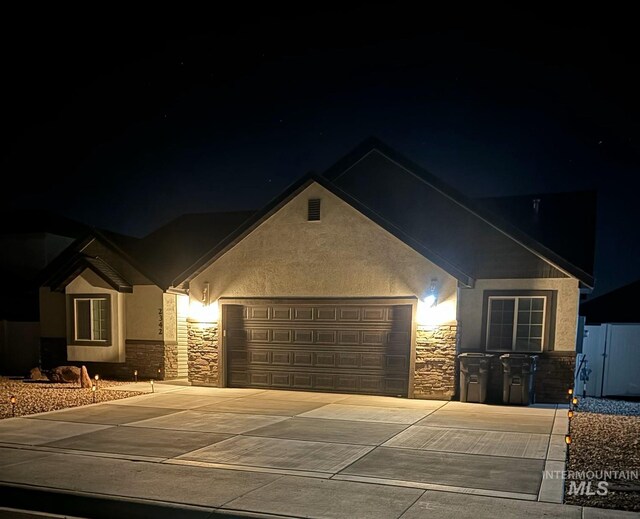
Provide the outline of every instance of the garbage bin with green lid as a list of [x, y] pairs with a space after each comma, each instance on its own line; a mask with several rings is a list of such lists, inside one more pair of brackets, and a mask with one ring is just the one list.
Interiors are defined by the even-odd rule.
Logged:
[[508, 404], [516, 404], [529, 405], [535, 402], [534, 388], [535, 374], [538, 355], [520, 354], [504, 354], [500, 356], [503, 369], [503, 403]]
[[459, 354], [458, 358], [460, 362], [460, 402], [470, 402], [483, 403], [486, 401], [491, 359], [493, 355], [481, 353], [474, 353], [469, 352]]

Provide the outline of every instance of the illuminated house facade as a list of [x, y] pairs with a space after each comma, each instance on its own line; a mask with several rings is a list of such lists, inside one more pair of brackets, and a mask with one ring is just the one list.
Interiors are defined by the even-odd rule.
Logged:
[[[44, 364], [85, 363], [104, 372], [131, 378], [135, 369], [141, 377], [187, 377], [193, 385], [290, 389], [390, 395], [418, 398], [454, 398], [457, 391], [457, 353], [468, 351], [529, 353], [539, 355], [536, 390], [538, 401], [560, 400], [572, 383], [580, 294], [592, 289], [593, 229], [588, 224], [574, 230], [569, 216], [559, 218], [550, 208], [563, 205], [568, 216], [571, 197], [517, 201], [513, 207], [496, 200], [470, 201], [377, 140], [370, 139], [323, 174], [304, 177], [259, 212], [188, 215], [140, 240], [97, 231], [75, 244], [49, 269], [41, 290], [42, 356]], [[525, 218], [511, 210], [526, 204]], [[583, 196], [579, 201], [583, 211], [591, 211]], [[534, 236], [544, 226], [553, 232]]]

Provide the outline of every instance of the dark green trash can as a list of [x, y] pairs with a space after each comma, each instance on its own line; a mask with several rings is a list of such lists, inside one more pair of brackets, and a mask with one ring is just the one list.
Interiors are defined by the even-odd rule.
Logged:
[[460, 402], [468, 402], [485, 403], [487, 396], [487, 391], [489, 379], [491, 359], [493, 355], [481, 353], [460, 353], [458, 357], [460, 364]]
[[529, 405], [535, 402], [534, 386], [536, 367], [538, 356], [525, 354], [505, 354], [500, 356], [503, 369], [503, 404], [510, 404]]

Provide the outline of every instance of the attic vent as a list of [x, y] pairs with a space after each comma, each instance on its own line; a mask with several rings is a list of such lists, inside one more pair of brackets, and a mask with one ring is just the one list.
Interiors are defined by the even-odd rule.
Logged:
[[308, 199], [308, 221], [320, 221], [321, 199]]

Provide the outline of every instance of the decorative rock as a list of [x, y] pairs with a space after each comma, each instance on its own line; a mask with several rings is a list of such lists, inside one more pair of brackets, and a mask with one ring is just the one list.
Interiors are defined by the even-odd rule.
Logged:
[[32, 380], [40, 381], [44, 380], [48, 380], [47, 376], [45, 376], [42, 372], [39, 367], [36, 367], [30, 370], [29, 379]]
[[57, 383], [79, 383], [80, 381], [81, 371], [79, 367], [73, 366], [60, 366], [52, 369], [47, 375], [50, 381]]
[[92, 381], [88, 373], [86, 366], [83, 365], [81, 369], [81, 387], [84, 388], [89, 388], [89, 390], [92, 386]]

